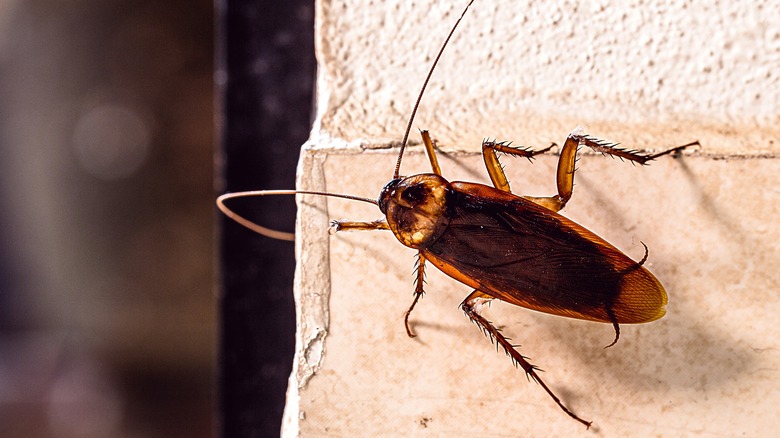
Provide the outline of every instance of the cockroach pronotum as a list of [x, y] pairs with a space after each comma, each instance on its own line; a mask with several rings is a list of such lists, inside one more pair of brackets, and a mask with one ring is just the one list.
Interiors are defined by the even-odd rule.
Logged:
[[480, 311], [482, 304], [494, 299], [549, 314], [612, 324], [616, 334], [609, 347], [619, 340], [620, 325], [651, 322], [664, 316], [667, 295], [661, 283], [643, 266], [648, 256], [647, 246], [643, 258], [637, 262], [597, 235], [558, 213], [572, 196], [577, 150], [583, 145], [602, 153], [641, 164], [699, 143], [695, 142], [653, 154], [643, 154], [591, 137], [579, 128], [569, 134], [560, 151], [556, 177], [558, 194], [548, 197], [519, 196], [512, 194], [497, 153], [530, 158], [550, 150], [553, 146], [541, 150], [513, 147], [506, 143], [484, 140], [482, 146], [482, 155], [493, 186], [467, 182], [450, 182], [443, 178], [436, 156], [434, 143], [427, 131], [421, 131], [422, 141], [432, 168], [431, 172], [404, 177], [400, 176], [400, 166], [416, 112], [430, 78], [446, 46], [474, 0], [471, 0], [451, 29], [432, 64], [412, 110], [401, 145], [392, 179], [381, 191], [378, 200], [334, 193], [297, 190], [274, 190], [231, 193], [218, 197], [217, 204], [226, 215], [260, 234], [277, 239], [293, 240], [292, 234], [268, 229], [239, 216], [224, 204], [229, 199], [248, 196], [305, 194], [345, 198], [375, 204], [386, 218], [373, 222], [333, 221], [331, 230], [390, 230], [402, 244], [418, 251], [413, 302], [405, 314], [404, 324], [409, 337], [415, 336], [409, 324], [409, 316], [423, 294], [424, 274], [428, 262], [449, 276], [475, 290], [459, 305], [468, 318], [501, 347], [528, 376], [538, 383], [564, 412], [589, 428], [591, 424], [566, 407], [540, 377], [537, 370]]

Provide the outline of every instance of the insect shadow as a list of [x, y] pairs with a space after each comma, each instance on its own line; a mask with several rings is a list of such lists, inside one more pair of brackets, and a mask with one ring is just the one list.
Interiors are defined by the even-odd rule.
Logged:
[[[634, 385], [643, 391], [663, 391], [665, 386], [652, 383], [660, 380], [670, 387], [688, 388], [693, 391], [691, 397], [697, 399], [701, 397], [702, 381], [706, 380], [708, 385], [716, 387], [733, 382], [759, 362], [755, 352], [734, 340], [733, 336], [709, 320], [702, 320], [698, 301], [693, 303], [689, 297], [702, 296], [719, 292], [710, 290], [694, 290], [698, 283], [687, 279], [692, 275], [705, 275], [675, 268], [689, 264], [690, 256], [666, 252], [658, 257], [665, 262], [658, 267], [667, 271], [665, 275], [667, 286], [676, 293], [672, 297], [675, 306], [673, 314], [662, 322], [656, 335], [670, 339], [662, 347], [665, 351], [647, 354], [647, 358], [663, 357], [659, 364], [669, 371], [660, 376], [654, 372], [627, 374], [622, 372], [629, 364], [619, 355], [593, 368], [605, 370], [628, 386]], [[765, 253], [767, 246], [761, 239], [757, 239], [720, 205], [718, 200], [706, 194], [699, 181], [698, 173], [692, 169], [692, 165], [712, 166], [712, 160], [694, 157], [674, 161], [674, 168], [670, 173], [682, 175], [680, 183], [670, 185], [679, 187], [674, 196], [683, 197], [682, 202], [696, 206], [697, 216], [709, 218], [705, 221], [715, 226], [706, 228], [720, 235], [711, 244], [728, 246], [728, 254], [739, 254], [747, 248], [759, 253]], [[599, 215], [608, 216], [607, 221], [616, 228], [628, 228], [632, 221], [626, 217], [620, 204], [611, 200], [601, 181], [595, 179], [588, 173], [578, 179], [580, 188], [591, 198], [589, 204], [599, 205]], [[558, 342], [576, 349], [580, 345], [576, 340], [551, 331], [551, 335]], [[651, 198], [664, 195], [650, 190], [647, 196]], [[684, 217], [679, 218], [669, 217], [669, 221], [685, 221]], [[723, 284], [723, 294], [729, 288], [729, 284]], [[700, 252], [704, 253], [713, 248], [700, 248]], [[669, 206], [663, 211], [674, 210], [675, 206]], [[586, 360], [583, 367], [593, 367]], [[699, 228], [698, 233], [710, 232]], [[653, 186], [652, 181], [648, 181], [648, 186]], [[721, 365], [712, 366], [713, 362]]]

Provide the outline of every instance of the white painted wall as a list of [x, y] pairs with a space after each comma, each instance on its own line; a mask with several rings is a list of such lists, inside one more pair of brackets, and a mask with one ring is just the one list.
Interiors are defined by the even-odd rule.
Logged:
[[[659, 149], [699, 139], [704, 147], [679, 159], [663, 159], [643, 168], [588, 154], [579, 161], [574, 197], [562, 213], [602, 236], [635, 259], [642, 258], [641, 240], [651, 248], [647, 265], [665, 285], [670, 297], [667, 316], [651, 324], [624, 326], [619, 344], [607, 350], [601, 348], [612, 340], [611, 326], [543, 315], [496, 302], [487, 313], [544, 370], [547, 383], [602, 436], [660, 436], [765, 435], [774, 428], [780, 393], [780, 333], [775, 316], [780, 313], [780, 250], [773, 242], [780, 240], [780, 122], [780, 5], [766, 1], [650, 1], [536, 2], [477, 0], [447, 49], [422, 104], [414, 128], [429, 129], [446, 152], [440, 156], [445, 177], [455, 180], [488, 181], [478, 152], [485, 136], [538, 147], [562, 141], [575, 126], [585, 125], [591, 134], [640, 149]], [[538, 386], [530, 382], [471, 325], [456, 307], [470, 290], [429, 267], [426, 296], [411, 316], [419, 336], [411, 341], [403, 329], [403, 315], [412, 300], [414, 253], [385, 232], [327, 234], [329, 219], [374, 220], [382, 215], [371, 205], [308, 196], [299, 204], [297, 297], [299, 322], [297, 366], [291, 378], [285, 436], [592, 436], [582, 426], [565, 416]], [[433, 57], [465, 1], [321, 1], [318, 6], [319, 116], [299, 166], [299, 187], [375, 197], [389, 179], [406, 120]], [[553, 195], [556, 154], [547, 154], [533, 161], [502, 159], [516, 193]], [[412, 148], [404, 160], [404, 174], [428, 171], [419, 148]]]
[[[430, 130], [443, 146], [475, 151], [486, 135], [528, 144], [559, 142], [577, 125], [584, 124], [593, 135], [619, 141], [630, 147], [655, 149], [699, 138], [709, 154], [777, 152], [780, 148], [780, 3], [764, 1], [639, 1], [541, 2], [477, 0], [447, 49], [425, 96], [415, 127]], [[466, 1], [320, 1], [318, 29], [319, 91], [322, 131], [335, 138], [372, 143], [398, 142], [430, 62]]]

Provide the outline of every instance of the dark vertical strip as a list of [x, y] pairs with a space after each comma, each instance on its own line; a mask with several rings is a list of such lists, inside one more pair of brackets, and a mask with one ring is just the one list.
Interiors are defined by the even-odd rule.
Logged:
[[[263, 1], [259, 0], [222, 0], [217, 2], [218, 24], [217, 88], [219, 121], [221, 125], [219, 159], [222, 180], [217, 190], [236, 191], [254, 189], [293, 188], [299, 149], [310, 133], [315, 71], [313, 32], [314, 0]], [[295, 324], [292, 288], [294, 265], [294, 245], [288, 242], [275, 241], [252, 233], [220, 215], [221, 320], [220, 327], [220, 434], [225, 437], [278, 436], [280, 428], [288, 376], [292, 366]], [[233, 204], [242, 213], [264, 225], [285, 230], [293, 230], [295, 209], [292, 197], [284, 199], [251, 199]]]

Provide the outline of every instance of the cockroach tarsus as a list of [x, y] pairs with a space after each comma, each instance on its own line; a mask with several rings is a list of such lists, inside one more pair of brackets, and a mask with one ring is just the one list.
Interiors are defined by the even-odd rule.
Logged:
[[638, 263], [595, 234], [558, 213], [571, 200], [578, 148], [586, 146], [597, 152], [641, 165], [667, 154], [678, 154], [684, 149], [699, 144], [695, 142], [646, 155], [590, 136], [580, 128], [573, 130], [561, 147], [556, 174], [557, 194], [549, 197], [518, 196], [513, 194], [498, 157], [498, 153], [529, 158], [550, 151], [553, 146], [536, 150], [485, 139], [482, 144], [482, 155], [492, 186], [467, 182], [451, 182], [444, 179], [436, 156], [435, 145], [428, 131], [420, 132], [432, 172], [400, 177], [400, 166], [413, 121], [426, 87], [447, 44], [474, 0], [470, 0], [451, 30], [429, 70], [411, 113], [400, 149], [392, 180], [386, 184], [377, 200], [355, 196], [315, 191], [297, 190], [240, 192], [220, 196], [216, 203], [226, 215], [258, 233], [278, 239], [294, 240], [293, 234], [267, 229], [240, 216], [224, 205], [228, 199], [249, 196], [305, 194], [338, 197], [377, 205], [386, 218], [373, 221], [332, 221], [331, 231], [390, 230], [402, 244], [416, 250], [414, 298], [403, 319], [408, 337], [416, 336], [408, 319], [424, 292], [425, 271], [430, 263], [449, 276], [474, 289], [459, 305], [463, 312], [493, 342], [501, 346], [516, 366], [521, 367], [529, 378], [538, 383], [565, 413], [588, 428], [592, 424], [570, 410], [539, 376], [540, 369], [528, 361], [501, 331], [480, 313], [482, 305], [494, 299], [549, 314], [613, 324], [615, 332], [614, 345], [620, 337], [620, 324], [646, 323], [663, 317], [668, 299], [663, 285], [643, 266], [648, 257], [647, 245], [643, 257]]

